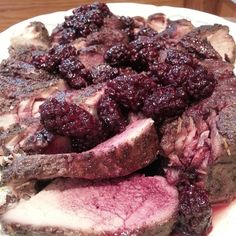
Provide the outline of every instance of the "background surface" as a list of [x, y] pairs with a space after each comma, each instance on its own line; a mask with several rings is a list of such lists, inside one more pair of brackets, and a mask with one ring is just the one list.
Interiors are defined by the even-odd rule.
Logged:
[[[59, 11], [67, 10], [78, 6], [81, 4], [90, 3], [96, 1], [86, 0], [88, 1], [82, 0], [0, 0], [0, 31], [4, 30], [10, 26], [25, 19], [31, 18], [31, 17], [52, 12]], [[130, 2], [145, 3], [157, 5], [165, 5], [182, 7], [186, 7], [199, 10], [209, 12], [218, 15], [226, 17], [231, 17], [232, 20], [236, 20], [236, 4], [231, 0], [121, 0], [123, 1], [113, 0], [104, 1], [100, 0], [103, 2]]]

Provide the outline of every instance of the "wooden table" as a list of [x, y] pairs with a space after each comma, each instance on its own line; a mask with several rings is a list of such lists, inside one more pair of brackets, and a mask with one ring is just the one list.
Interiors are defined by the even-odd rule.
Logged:
[[[91, 0], [34, 0], [0, 0], [0, 31], [4, 30], [8, 27], [16, 23], [28, 18], [39, 15], [57, 11], [67, 10], [76, 7], [81, 4], [95, 2]], [[107, 0], [107, 2], [129, 2], [146, 3], [158, 5], [166, 5], [183, 7], [187, 7], [204, 11], [209, 12], [223, 16], [236, 17], [236, 4], [232, 3], [231, 0], [120, 0]]]

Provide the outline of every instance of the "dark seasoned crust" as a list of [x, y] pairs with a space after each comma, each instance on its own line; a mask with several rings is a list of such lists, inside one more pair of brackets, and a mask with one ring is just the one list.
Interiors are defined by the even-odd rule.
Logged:
[[156, 157], [159, 148], [157, 135], [153, 123], [152, 119], [143, 119], [131, 123], [123, 133], [119, 134], [90, 150], [85, 152], [76, 154], [77, 153], [50, 155], [34, 155], [28, 156], [22, 155], [16, 158], [10, 166], [3, 171], [3, 182], [7, 183], [16, 182], [23, 182], [32, 179], [48, 179], [62, 176], [65, 177], [72, 177], [90, 179], [98, 179], [109, 178], [127, 175], [135, 171], [144, 167], [153, 161]]
[[57, 86], [58, 88], [63, 87], [65, 88], [64, 82], [58, 76], [52, 75], [43, 70], [36, 69], [33, 65], [20, 61], [12, 59], [8, 59], [3, 61], [0, 65], [0, 113], [9, 112], [12, 108], [20, 103], [23, 99], [30, 98], [39, 94], [46, 90], [49, 91], [53, 86]]
[[[51, 227], [45, 227], [40, 229], [40, 230], [36, 228], [31, 225], [25, 226], [19, 226], [19, 224], [10, 224], [5, 227], [5, 229], [9, 235], [10, 236], [78, 236], [78, 232], [76, 232], [73, 230], [68, 229], [60, 227], [61, 228]], [[174, 219], [170, 219], [165, 223], [160, 226], [159, 224], [154, 224], [154, 225], [150, 227], [137, 228], [137, 230], [128, 232], [127, 231], [123, 232], [121, 231], [115, 235], [120, 236], [126, 235], [129, 236], [133, 235], [138, 236], [169, 236], [172, 230], [172, 227], [176, 221], [175, 217]], [[96, 234], [96, 236], [114, 236], [114, 233], [105, 232], [101, 234]], [[91, 234], [91, 232], [79, 232], [79, 236], [89, 236], [93, 235], [95, 236], [95, 234]]]
[[215, 161], [212, 165], [209, 166], [206, 180], [206, 186], [210, 193], [211, 200], [212, 202], [223, 201], [226, 199], [229, 200], [233, 199], [236, 195], [236, 144], [235, 139], [236, 141], [236, 104], [228, 106], [223, 109], [219, 113], [217, 123], [217, 129], [219, 130], [219, 134], [223, 137], [221, 155]]
[[206, 39], [211, 45], [219, 54], [222, 58], [224, 60], [232, 63], [233, 64], [235, 60], [236, 56], [236, 47], [235, 42], [233, 38], [229, 33], [229, 28], [230, 27], [217, 24], [213, 25], [204, 25], [194, 29], [190, 33], [185, 36], [193, 39], [196, 38]]

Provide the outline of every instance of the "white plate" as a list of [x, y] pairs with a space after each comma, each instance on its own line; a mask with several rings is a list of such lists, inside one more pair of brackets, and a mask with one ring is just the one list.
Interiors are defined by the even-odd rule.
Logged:
[[[128, 3], [112, 3], [108, 5], [112, 12], [118, 15], [133, 16], [139, 15], [145, 17], [146, 17], [154, 13], [161, 12], [165, 14], [169, 18], [173, 20], [178, 19], [184, 18], [190, 20], [195, 26], [199, 26], [205, 24], [221, 24], [229, 26], [230, 30], [230, 33], [236, 41], [236, 24], [228, 21], [220, 17], [210, 14], [194, 10], [183, 8], [179, 8], [163, 6], [158, 7], [158, 6], [142, 4]], [[5, 31], [0, 34], [1, 49], [0, 52], [0, 61], [3, 59], [8, 57], [8, 48], [10, 44], [10, 38], [15, 35], [19, 34], [29, 22], [36, 21], [40, 21], [44, 23], [49, 31], [49, 32], [59, 23], [63, 22], [65, 16], [71, 14], [71, 10], [63, 12], [57, 12], [49, 14], [38, 16], [21, 22], [17, 24], [12, 26]], [[213, 229], [209, 236], [235, 236], [236, 234], [235, 230], [236, 224], [236, 200], [228, 206], [214, 212], [213, 223]]]

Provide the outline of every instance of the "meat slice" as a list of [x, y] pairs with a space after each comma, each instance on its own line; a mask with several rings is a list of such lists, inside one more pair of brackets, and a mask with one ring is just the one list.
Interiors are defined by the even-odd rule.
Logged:
[[[207, 40], [215, 50], [220, 55], [222, 59], [229, 62], [234, 63], [236, 55], [236, 47], [235, 42], [233, 38], [229, 33], [229, 28], [226, 26], [216, 24], [212, 26], [210, 25], [204, 25], [194, 29], [186, 35], [186, 38], [192, 39], [196, 39], [195, 40], [199, 38], [203, 40]], [[192, 42], [192, 47], [194, 47], [194, 42]], [[190, 43], [190, 41], [189, 40], [188, 47]]]
[[151, 28], [159, 33], [165, 30], [166, 29], [169, 22], [169, 21], [165, 14], [161, 13], [157, 13], [152, 15], [151, 15], [148, 17], [146, 22], [147, 26]]
[[19, 32], [16, 31], [14, 35], [12, 36], [9, 51], [10, 58], [14, 59], [19, 61], [30, 62], [33, 56], [41, 54], [48, 50], [50, 45], [48, 32], [44, 24], [40, 22], [31, 22], [29, 25]]
[[[235, 190], [236, 182], [236, 131], [234, 127], [236, 127], [236, 105], [232, 104], [227, 106], [221, 110], [216, 118], [216, 128], [215, 128], [218, 132], [218, 139], [222, 142], [218, 142], [221, 146], [218, 145], [218, 158], [211, 164], [207, 170], [207, 174], [205, 179], [205, 183], [211, 197], [212, 202], [216, 202], [220, 201], [231, 200], [236, 196], [236, 188]], [[214, 146], [211, 148], [215, 148]]]
[[235, 101], [236, 97], [236, 77], [230, 77], [230, 73], [226, 72], [228, 67], [221, 69], [222, 75], [219, 69], [217, 73], [218, 84], [212, 96], [189, 108], [186, 111], [179, 119], [165, 125], [163, 129], [163, 137], [161, 143], [164, 152], [169, 158], [171, 162], [167, 175], [170, 182], [177, 183], [183, 180], [183, 173], [191, 174], [195, 175], [195, 181], [204, 186], [208, 191], [211, 202], [219, 202], [228, 200], [236, 196], [236, 192], [235, 188], [236, 184], [235, 172], [236, 164], [236, 154], [235, 150], [236, 138], [236, 134], [234, 129], [235, 125], [236, 111]]
[[67, 89], [65, 82], [59, 76], [53, 75], [43, 70], [37, 69], [30, 63], [32, 56], [43, 52], [48, 49], [49, 42], [47, 30], [42, 23], [37, 22], [33, 22], [22, 32], [20, 34], [16, 34], [12, 39], [12, 44], [10, 50], [10, 57], [7, 59], [2, 61], [0, 65], [0, 116], [1, 114], [0, 123], [0, 145], [0, 166], [4, 165], [6, 159], [9, 160], [13, 159], [15, 154], [24, 152], [24, 142], [31, 136], [42, 128], [39, 119], [38, 109], [40, 104], [51, 95], [59, 91]]
[[33, 154], [40, 153], [50, 154], [57, 153], [64, 153], [72, 151], [69, 138], [53, 134], [45, 130], [41, 124], [38, 110], [40, 105], [51, 95], [55, 96], [59, 100], [65, 99], [64, 100], [69, 103], [74, 103], [82, 107], [95, 116], [96, 112], [95, 106], [99, 99], [102, 95], [104, 90], [103, 89], [104, 84], [99, 84], [97, 85], [92, 85], [78, 91], [69, 91], [71, 90], [64, 91], [63, 86], [53, 86], [44, 90], [40, 90], [41, 93], [32, 93], [32, 97], [21, 101], [11, 113], [7, 112], [2, 115], [0, 121], [0, 125], [5, 129], [0, 132], [1, 154], [7, 156], [19, 153]]
[[217, 60], [222, 59], [220, 55], [207, 40], [206, 38], [200, 38], [202, 37], [197, 34], [196, 35], [191, 32], [190, 33], [186, 35], [180, 40], [179, 45], [180, 45], [186, 50], [190, 53], [192, 53], [200, 59], [215, 59]]
[[154, 123], [152, 119], [142, 119], [133, 121], [130, 125], [128, 125], [125, 131], [100, 144], [91, 150], [81, 153], [77, 153], [46, 155], [21, 155], [15, 159], [11, 165], [3, 171], [3, 182], [7, 183], [16, 182], [23, 182], [32, 179], [46, 179], [58, 177], [69, 177], [89, 179], [100, 179], [124, 176], [129, 174], [148, 165], [150, 163], [155, 159], [159, 148], [157, 135], [154, 127]]
[[213, 26], [203, 26], [199, 27], [198, 32], [200, 33], [201, 37], [206, 37], [216, 51], [220, 54], [223, 59], [229, 62], [234, 63], [236, 55], [236, 47], [235, 42], [233, 38], [229, 33], [229, 28], [230, 27], [216, 24]]
[[194, 27], [191, 22], [185, 19], [175, 20], [173, 21], [168, 19], [165, 14], [161, 13], [155, 13], [157, 14], [150, 15], [147, 20], [146, 23], [146, 25], [159, 33], [160, 33], [160, 35], [165, 37], [170, 38], [175, 41], [179, 41], [183, 36], [193, 30]]
[[32, 22], [22, 30], [21, 28], [20, 31], [21, 32], [15, 31], [15, 32], [13, 36], [11, 38], [11, 45], [14, 49], [14, 47], [19, 48], [23, 46], [29, 46], [33, 45], [37, 48], [48, 50], [50, 42], [49, 41], [49, 35], [47, 30], [44, 24], [41, 22], [33, 21], [35, 22]]
[[0, 155], [9, 155], [15, 148], [21, 140], [40, 129], [40, 126], [38, 108], [41, 103], [50, 96], [58, 91], [65, 90], [67, 87], [62, 79], [56, 76], [48, 74], [46, 71], [36, 69], [35, 67], [28, 63], [12, 59], [7, 59], [1, 63], [0, 68], [0, 103], [1, 101], [0, 110], [1, 117], [0, 120], [0, 127], [2, 128], [0, 132], [0, 140], [1, 146]]
[[38, 194], [27, 201], [22, 201], [15, 207], [2, 216], [1, 221], [9, 232], [17, 232], [26, 235], [27, 233], [41, 235], [85, 235], [90, 235], [97, 236], [106, 235], [167, 236], [171, 233], [173, 225], [176, 220], [178, 205], [178, 193], [176, 189], [168, 184], [166, 180], [162, 177], [153, 177], [135, 176], [130, 178], [91, 182], [75, 179], [58, 179]]
[[194, 27], [191, 22], [185, 19], [179, 19], [181, 20], [169, 21], [167, 27], [162, 33], [162, 35], [166, 35], [172, 39], [174, 39], [174, 41], [178, 42], [181, 38], [192, 30], [194, 29]]
[[92, 67], [97, 66], [104, 63], [104, 59], [103, 56], [105, 52], [106, 49], [100, 45], [94, 45], [90, 46], [80, 49], [79, 55], [79, 59], [82, 63], [87, 69], [91, 69]]
[[234, 71], [233, 73], [234, 66], [231, 64], [221, 60], [205, 59], [205, 60], [198, 62], [203, 66], [207, 69], [207, 70], [213, 74], [216, 79], [216, 80], [220, 80], [222, 78], [232, 78], [234, 75]]

